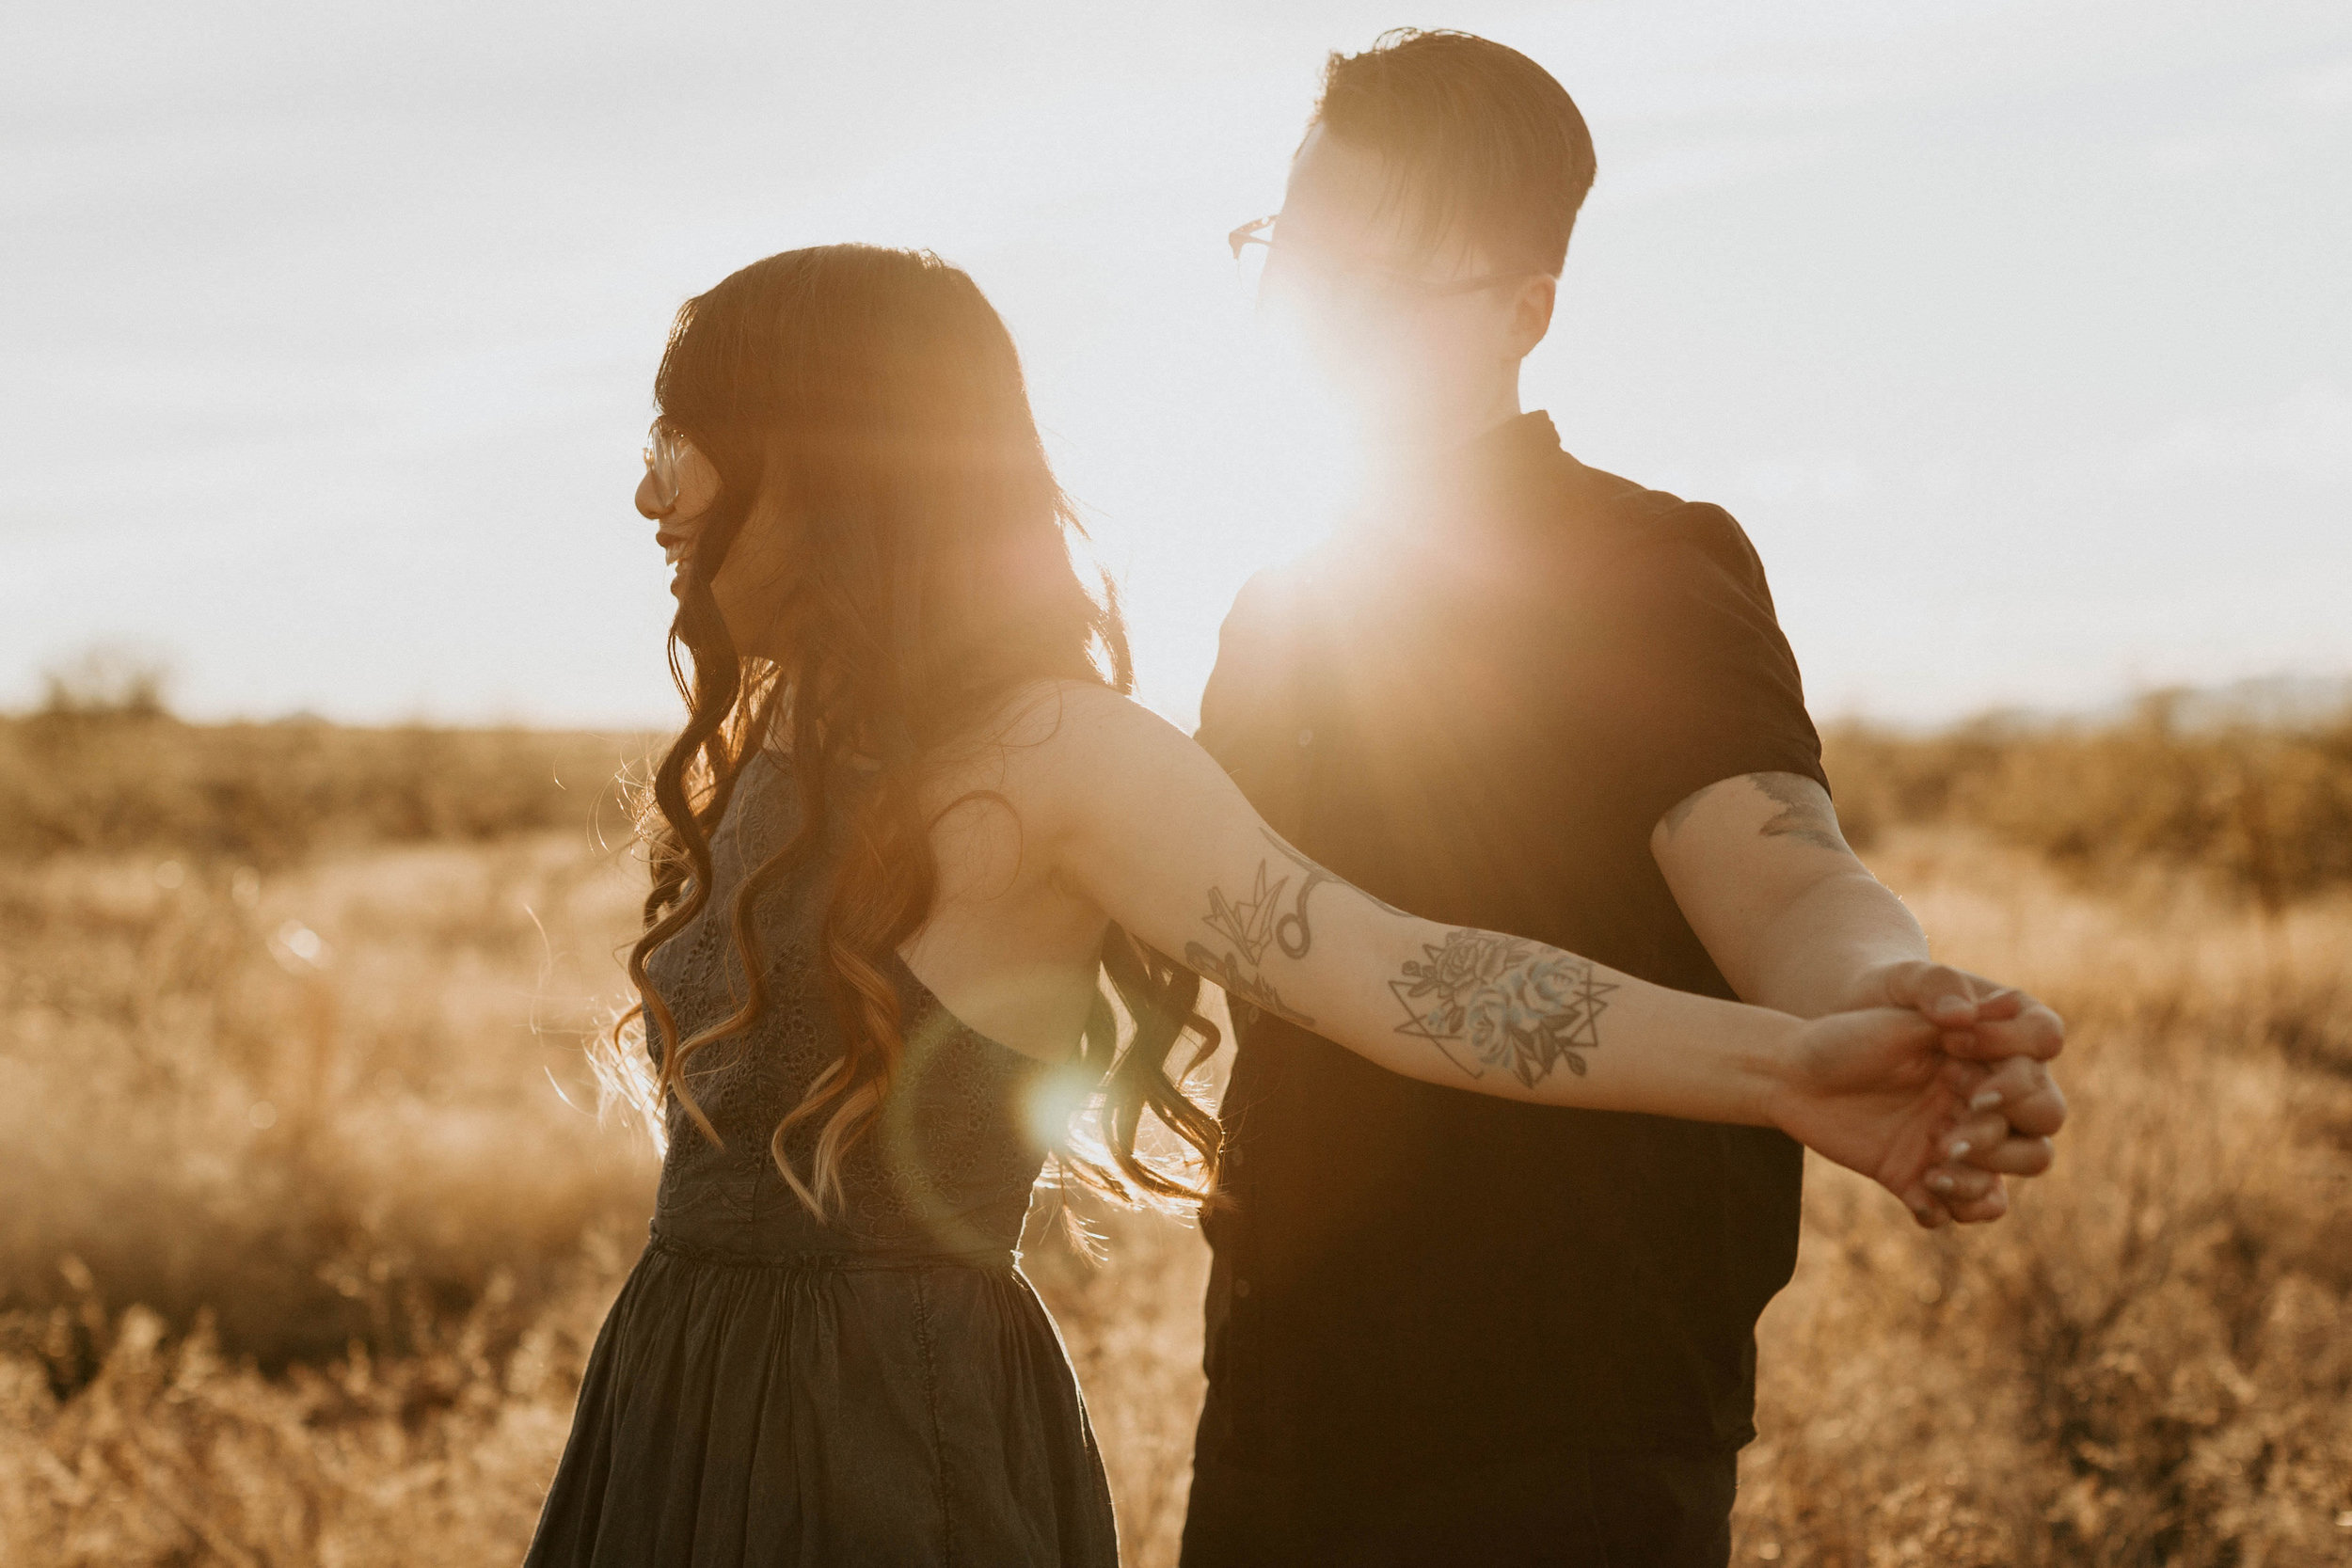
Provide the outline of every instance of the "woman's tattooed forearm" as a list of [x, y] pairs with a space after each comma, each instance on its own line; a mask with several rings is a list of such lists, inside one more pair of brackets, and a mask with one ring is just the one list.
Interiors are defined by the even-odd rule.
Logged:
[[1216, 885], [1208, 890], [1209, 907], [1202, 920], [1228, 946], [1223, 953], [1198, 942], [1188, 944], [1185, 964], [1223, 987], [1232, 1001], [1311, 1028], [1312, 1019], [1283, 1003], [1277, 990], [1260, 970], [1271, 945], [1294, 959], [1306, 957], [1313, 942], [1307, 913], [1309, 896], [1319, 883], [1334, 879], [1267, 832], [1266, 837], [1303, 879], [1283, 906], [1295, 874], [1288, 871], [1278, 877], [1270, 861], [1261, 859], [1248, 896], [1236, 899]]
[[1188, 943], [1184, 957], [1185, 965], [1226, 990], [1231, 1006], [1271, 1014], [1302, 1028], [1315, 1027], [1314, 1019], [1285, 1004], [1273, 985], [1252, 966], [1246, 966], [1231, 952], [1219, 953], [1198, 942]]
[[1313, 1027], [1313, 1019], [1285, 1004], [1262, 969], [1271, 948], [1293, 959], [1306, 959], [1314, 945], [1308, 902], [1315, 890], [1327, 882], [1359, 895], [1387, 913], [1403, 916], [1404, 912], [1329, 873], [1271, 832], [1261, 830], [1287, 867], [1269, 858], [1259, 861], [1248, 896], [1237, 898], [1216, 885], [1208, 889], [1208, 908], [1201, 920], [1223, 942], [1223, 949], [1198, 941], [1187, 945], [1185, 964], [1223, 987], [1236, 1006], [1269, 1013], [1304, 1027]]
[[1472, 1078], [1483, 1077], [1488, 1068], [1501, 1068], [1531, 1087], [1564, 1061], [1578, 1075], [1588, 1069], [1581, 1053], [1598, 1048], [1597, 1020], [1608, 1005], [1602, 998], [1616, 986], [1595, 980], [1593, 966], [1581, 958], [1526, 940], [1476, 929], [1456, 928], [1439, 944], [1423, 944], [1423, 958], [1406, 961], [1390, 987], [1408, 1017], [1396, 1032], [1429, 1040]]
[[[1277, 943], [1287, 957], [1301, 959], [1311, 951], [1312, 937], [1307, 914], [1309, 895], [1322, 882], [1335, 880], [1329, 873], [1304, 857], [1272, 833], [1261, 831], [1276, 849], [1295, 865], [1304, 878], [1292, 900], [1292, 910], [1275, 921], [1274, 931]], [[1276, 897], [1288, 879], [1276, 886]]]
[[1277, 945], [1287, 958], [1304, 958], [1311, 949], [1312, 934], [1308, 915], [1309, 898], [1317, 886], [1339, 879], [1267, 832], [1263, 835], [1295, 869], [1299, 880], [1295, 893], [1285, 896], [1295, 877], [1291, 870], [1275, 877], [1273, 862], [1261, 859], [1248, 897], [1235, 899], [1215, 885], [1209, 889], [1209, 908], [1203, 921], [1240, 952], [1252, 966], [1263, 962], [1268, 944]]

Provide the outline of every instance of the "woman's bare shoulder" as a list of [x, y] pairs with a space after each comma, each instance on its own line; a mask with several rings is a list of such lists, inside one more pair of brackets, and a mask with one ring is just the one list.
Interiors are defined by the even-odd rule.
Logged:
[[959, 781], [962, 788], [1000, 790], [1013, 797], [1026, 814], [1040, 811], [1047, 821], [1085, 810], [1094, 794], [1125, 769], [1166, 764], [1170, 755], [1192, 748], [1183, 731], [1137, 701], [1094, 682], [1057, 678], [1028, 683], [1010, 692], [963, 736], [940, 750], [937, 760], [942, 776]]
[[1176, 727], [1136, 700], [1093, 682], [1063, 678], [1029, 682], [1010, 692], [972, 733], [974, 740], [983, 746], [1066, 754], [1129, 738], [1151, 736], [1185, 738]]

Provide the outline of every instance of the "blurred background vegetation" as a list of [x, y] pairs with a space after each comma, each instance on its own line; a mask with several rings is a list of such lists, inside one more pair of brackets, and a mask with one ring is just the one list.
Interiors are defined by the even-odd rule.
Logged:
[[[163, 670], [103, 651], [48, 674], [48, 701], [34, 714], [0, 717], [0, 857], [22, 863], [67, 852], [162, 852], [282, 866], [322, 848], [430, 842], [485, 843], [533, 831], [591, 827], [618, 840], [628, 833], [617, 781], [653, 756], [664, 737], [521, 729], [350, 728], [303, 717], [265, 723], [191, 725], [167, 711]], [[2173, 689], [2143, 696], [2125, 717], [2093, 723], [2001, 715], [1923, 735], [1847, 722], [1825, 730], [1825, 755], [1845, 832], [1859, 849], [1899, 827], [1947, 824], [1981, 831], [2087, 879], [2109, 882], [2155, 863], [2217, 877], [2272, 909], [2325, 887], [2352, 883], [2352, 707], [2300, 722], [2278, 721]]]
[[[40, 711], [0, 719], [0, 1561], [74, 1564], [513, 1562], [530, 1533], [590, 1338], [644, 1235], [654, 1157], [640, 1132], [600, 1119], [580, 1045], [611, 1015], [644, 884], [614, 781], [647, 757], [654, 736], [181, 721], [156, 672], [119, 658], [60, 673]], [[1832, 779], [1851, 836], [1956, 960], [2037, 989], [2071, 1019], [2062, 1075], [2077, 1110], [2058, 1167], [1990, 1230], [1924, 1236], [1863, 1183], [1811, 1167], [1804, 1262], [1763, 1325], [1762, 1440], [1744, 1457], [1739, 1560], [1789, 1563], [2304, 1563], [2352, 1559], [2352, 716], [2264, 722], [2169, 693], [2104, 723], [1987, 721], [1931, 736], [1844, 726], [1826, 736]], [[1101, 1428], [1133, 1562], [1172, 1561], [1197, 1397], [1201, 1248], [1193, 1231], [1157, 1220], [1102, 1214], [1109, 1260], [1092, 1264], [1037, 1225], [1028, 1263], [1062, 1323]]]
[[30, 715], [0, 716], [0, 858], [22, 863], [70, 852], [156, 852], [270, 868], [290, 864], [318, 850], [369, 844], [486, 843], [536, 830], [594, 828], [627, 838], [615, 780], [646, 758], [657, 737], [518, 729], [349, 728], [300, 717], [267, 723], [192, 724], [174, 718], [165, 704], [167, 671], [124, 651], [101, 648], [47, 673], [45, 704]]
[[1842, 822], [1856, 847], [1867, 847], [1894, 826], [1947, 823], [1974, 829], [2046, 857], [2071, 872], [2109, 882], [2150, 866], [2196, 867], [2278, 911], [2291, 898], [2352, 881], [2352, 711], [2308, 724], [2264, 723], [2226, 713], [2192, 723], [2182, 718], [2191, 694], [2171, 690], [2144, 697], [2129, 718], [2098, 725], [1991, 719], [1930, 736], [1906, 736], [1849, 723], [1825, 736], [1826, 759]]

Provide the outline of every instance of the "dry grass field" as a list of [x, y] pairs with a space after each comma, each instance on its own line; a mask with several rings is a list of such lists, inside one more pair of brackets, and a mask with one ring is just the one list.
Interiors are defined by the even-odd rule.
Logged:
[[[589, 829], [619, 742], [274, 727], [200, 731], [152, 713], [54, 713], [0, 727], [0, 1564], [497, 1564], [516, 1560], [562, 1442], [585, 1348], [644, 1232], [653, 1164], [640, 1133], [598, 1119], [580, 1042], [617, 996], [612, 950], [633, 931], [640, 869]], [[1948, 958], [2034, 987], [2072, 1021], [2062, 1076], [2076, 1110], [2058, 1165], [1997, 1227], [1923, 1236], [1892, 1202], [1834, 1169], [1811, 1171], [1803, 1263], [1763, 1325], [1763, 1437], [1744, 1460], [1737, 1560], [1788, 1564], [2312, 1564], [2352, 1560], [2352, 754], [2346, 734], [2182, 736], [2156, 717], [2094, 736], [1837, 737], [1832, 769], [1873, 866], [1918, 910]], [[1114, 1216], [1099, 1268], [1038, 1226], [1030, 1259], [1076, 1357], [1113, 1470], [1131, 1562], [1170, 1563], [1183, 1509], [1205, 1256], [1189, 1229]]]

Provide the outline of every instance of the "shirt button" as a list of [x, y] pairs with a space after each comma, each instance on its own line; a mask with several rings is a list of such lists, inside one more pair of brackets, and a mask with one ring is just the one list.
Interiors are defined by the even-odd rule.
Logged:
[[1313, 731], [1310, 728], [1303, 728], [1298, 733], [1296, 738], [1296, 744], [1302, 748], [1311, 746], [1313, 739]]
[[1233, 1291], [1236, 1296], [1247, 1298], [1251, 1292], [1251, 1283], [1246, 1279], [1235, 1279], [1233, 1286]]

